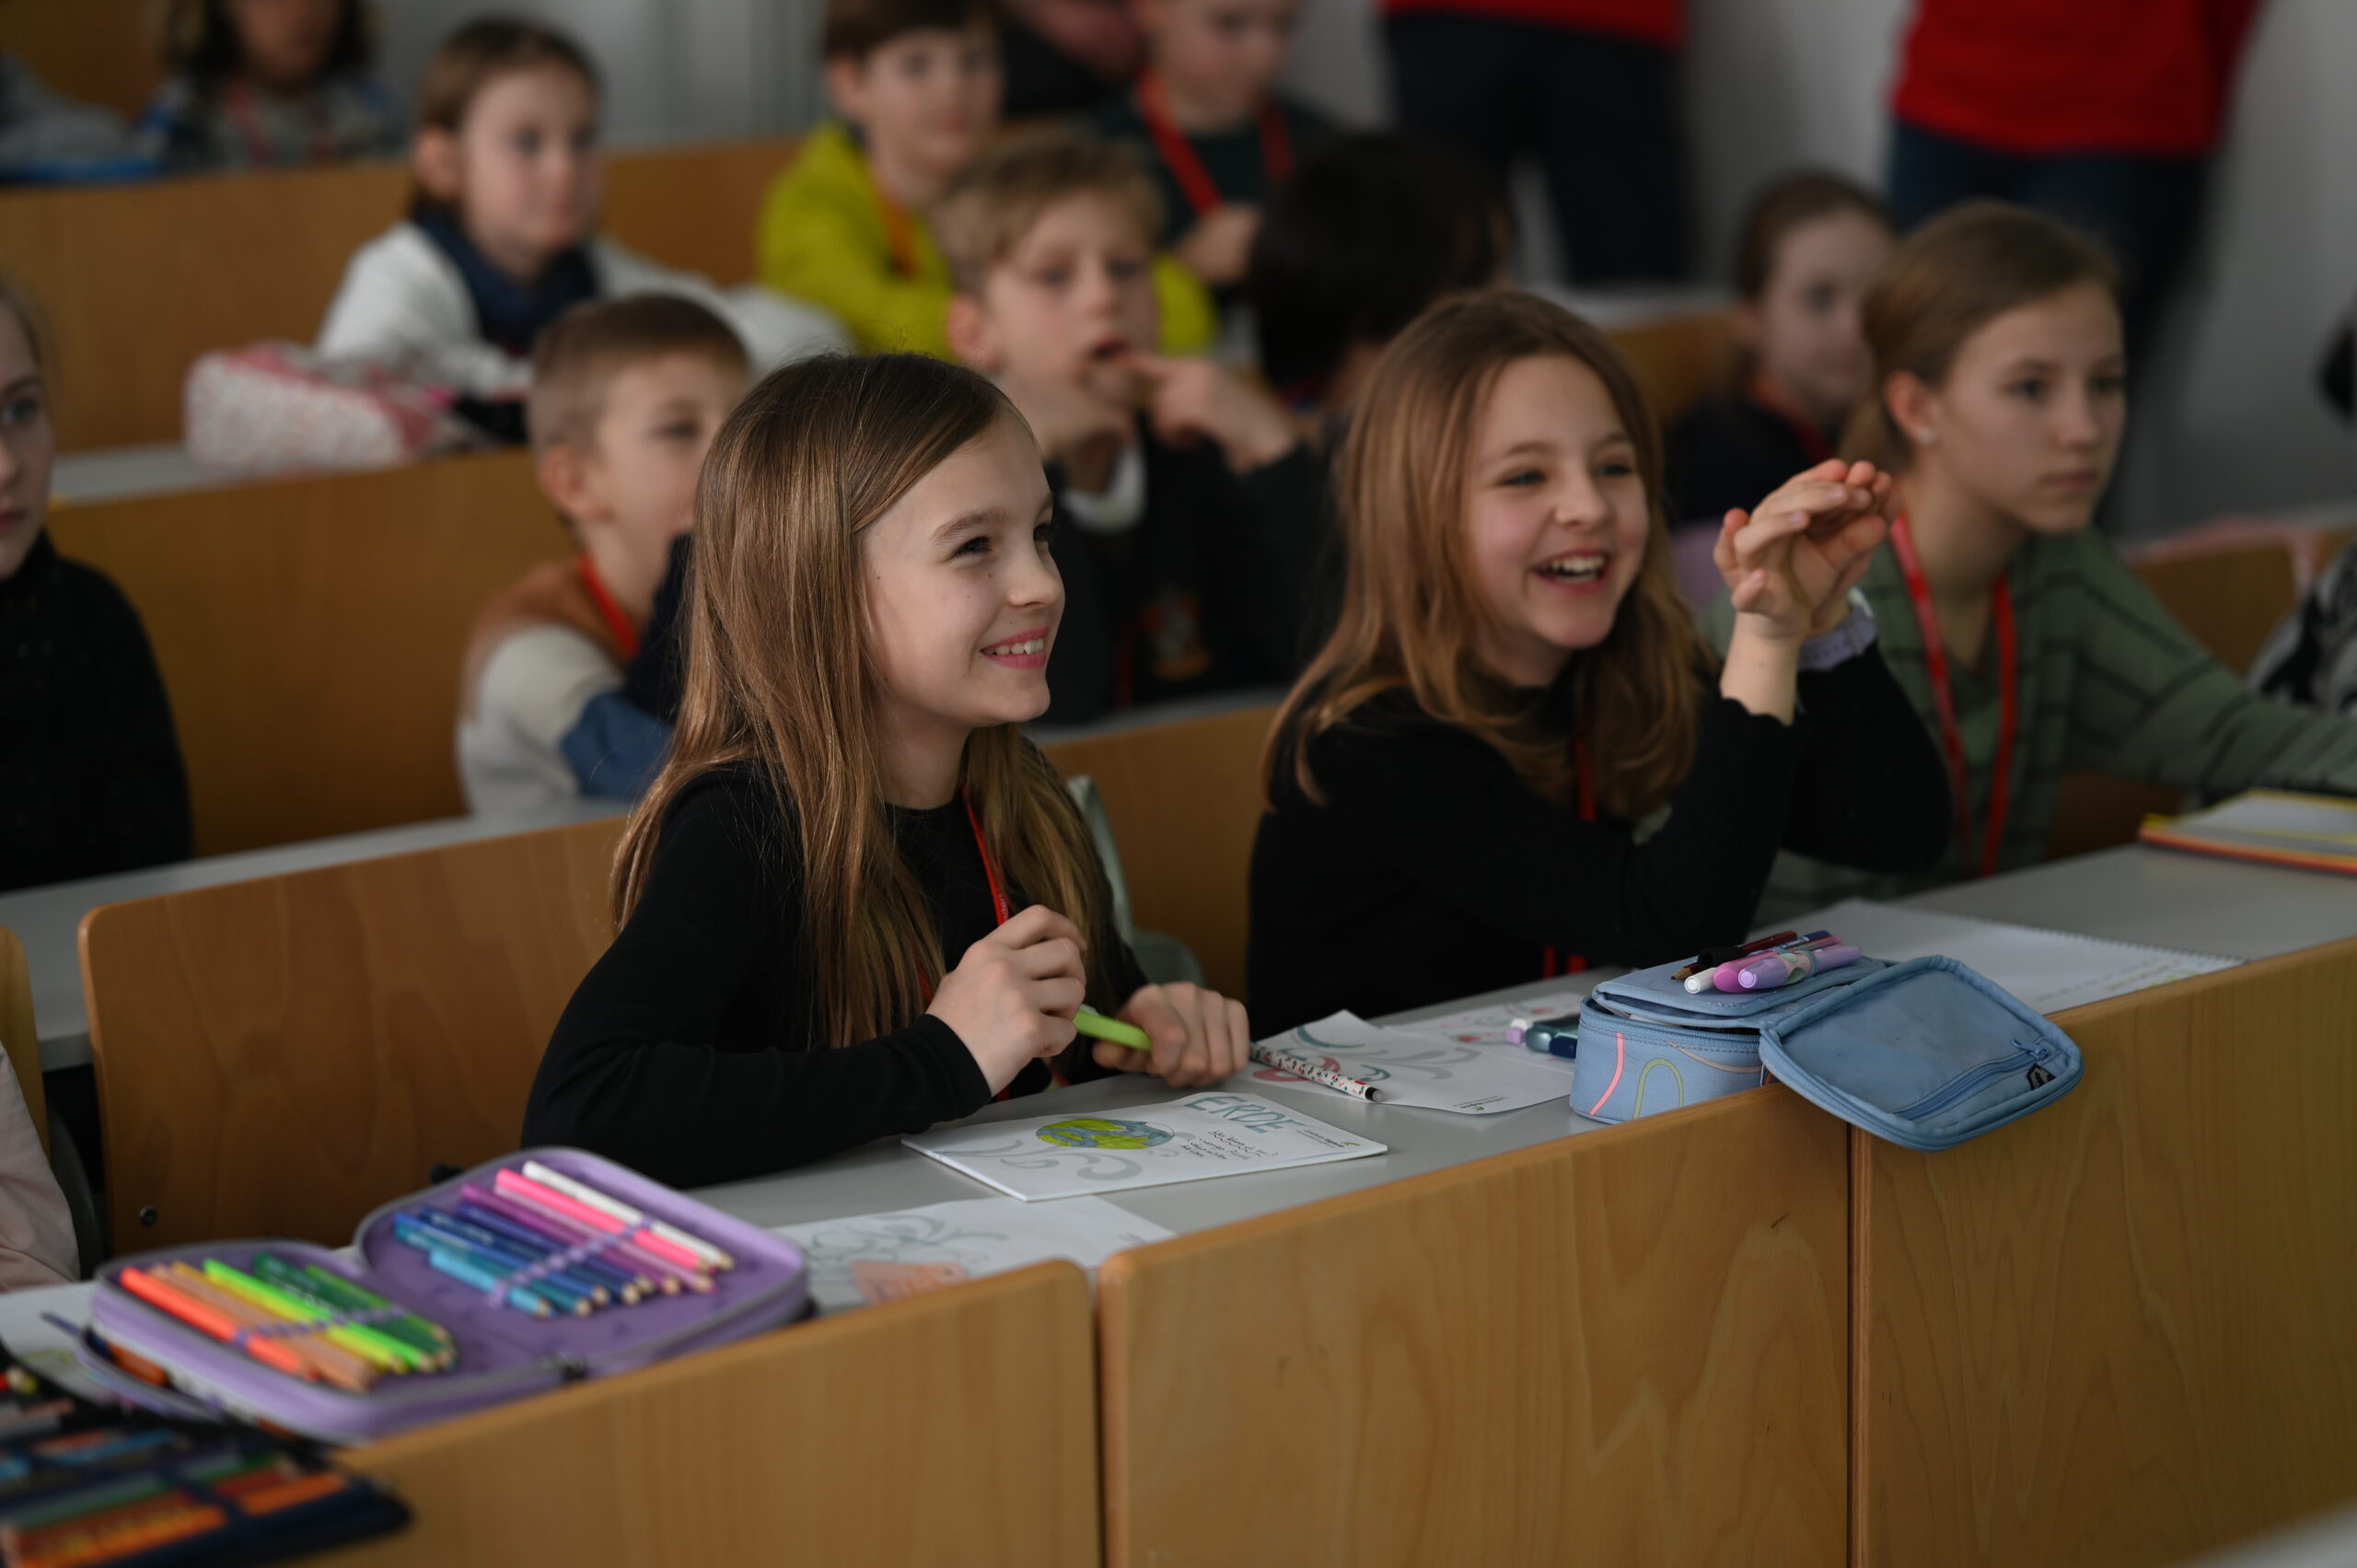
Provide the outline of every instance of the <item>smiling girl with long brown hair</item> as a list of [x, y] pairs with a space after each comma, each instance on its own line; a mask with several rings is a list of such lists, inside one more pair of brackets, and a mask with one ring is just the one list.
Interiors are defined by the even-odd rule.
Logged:
[[[1282, 1028], [1345, 1006], [1368, 1015], [1451, 999], [1596, 962], [1653, 963], [1741, 936], [1781, 843], [1879, 868], [1923, 865], [1937, 856], [1948, 804], [1936, 753], [1873, 647], [1873, 624], [1848, 596], [1884, 536], [1887, 480], [1868, 465], [1821, 464], [1724, 523], [1716, 554], [1740, 614], [1725, 660], [1714, 661], [1677, 594], [1660, 498], [1660, 440], [1630, 367], [1606, 336], [1570, 313], [1528, 295], [1492, 294], [1441, 303], [1393, 343], [1373, 373], [1341, 460], [1341, 492], [1350, 565], [1341, 621], [1283, 708], [1265, 761], [1270, 806], [1252, 865], [1251, 993], [1262, 1026]], [[1636, 828], [1666, 806], [1668, 820], [1642, 840]]]
[[[972, 1113], [994, 1096], [1118, 1069], [1149, 1069], [1181, 1086], [1213, 1082], [1240, 1068], [1248, 1037], [1242, 1006], [1198, 987], [1149, 985], [1110, 924], [1108, 890], [1085, 825], [1051, 767], [1017, 727], [1046, 708], [1045, 671], [1064, 597], [1048, 546], [1051, 498], [1036, 443], [1003, 395], [977, 374], [915, 355], [810, 360], [759, 385], [716, 437], [698, 492], [695, 566], [689, 584], [687, 684], [671, 756], [633, 817], [617, 863], [617, 939], [574, 995], [544, 1057], [527, 1110], [524, 1142], [585, 1145], [679, 1186], [748, 1177]], [[1074, 1049], [1073, 1016], [1084, 999], [1145, 1029], [1154, 1052]]]

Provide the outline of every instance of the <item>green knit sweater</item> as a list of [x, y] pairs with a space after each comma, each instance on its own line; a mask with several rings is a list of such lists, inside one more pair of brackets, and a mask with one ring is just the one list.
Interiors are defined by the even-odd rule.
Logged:
[[[2323, 794], [2357, 795], [2357, 721], [2261, 699], [2206, 652], [2097, 535], [2032, 536], [2014, 555], [2008, 576], [2017, 630], [2019, 723], [1999, 866], [2018, 868], [2044, 858], [2060, 777], [2070, 772], [2101, 772], [2212, 797], [2259, 785]], [[1976, 875], [1983, 844], [2000, 725], [2001, 695], [1992, 631], [1975, 668], [1950, 667], [1951, 688], [1967, 758], [1972, 841], [1956, 839], [1941, 868], [1927, 874], [1874, 877], [1788, 854], [1779, 862], [1760, 912], [1763, 920], [1851, 896], [1889, 898]], [[1894, 553], [1886, 546], [1862, 585], [1877, 618], [1882, 656], [1934, 737], [1939, 729], [1921, 628]], [[1723, 645], [1730, 620], [1723, 599], [1713, 621]]]

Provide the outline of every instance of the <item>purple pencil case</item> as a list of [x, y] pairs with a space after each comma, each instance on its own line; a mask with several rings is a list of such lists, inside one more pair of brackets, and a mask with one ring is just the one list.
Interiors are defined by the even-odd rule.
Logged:
[[[570, 1149], [535, 1149], [492, 1161], [449, 1181], [382, 1206], [362, 1222], [352, 1258], [310, 1243], [249, 1239], [192, 1244], [117, 1260], [100, 1269], [90, 1329], [112, 1344], [166, 1368], [174, 1384], [168, 1389], [131, 1377], [85, 1338], [78, 1352], [85, 1369], [123, 1400], [172, 1415], [258, 1420], [335, 1444], [359, 1444], [533, 1395], [572, 1381], [622, 1372], [699, 1349], [736, 1342], [803, 1317], [810, 1310], [806, 1260], [793, 1244], [590, 1154]], [[489, 1186], [500, 1168], [520, 1168], [529, 1158], [722, 1248], [736, 1259], [708, 1294], [680, 1293], [578, 1316], [532, 1317], [433, 1270], [423, 1253], [395, 1238], [394, 1213], [421, 1204], [448, 1208], [465, 1183]], [[123, 1268], [215, 1259], [240, 1269], [261, 1251], [330, 1270], [449, 1330], [458, 1358], [448, 1370], [384, 1379], [362, 1393], [281, 1373], [130, 1294], [116, 1277]]]

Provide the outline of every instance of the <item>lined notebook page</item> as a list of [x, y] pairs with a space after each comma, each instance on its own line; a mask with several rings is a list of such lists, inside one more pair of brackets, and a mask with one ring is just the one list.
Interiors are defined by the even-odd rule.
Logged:
[[1852, 899], [1787, 922], [1796, 930], [1829, 929], [1870, 956], [1894, 962], [1935, 954], [1954, 958], [1992, 981], [2039, 1012], [2049, 1015], [2170, 981], [2235, 967], [2242, 960]]

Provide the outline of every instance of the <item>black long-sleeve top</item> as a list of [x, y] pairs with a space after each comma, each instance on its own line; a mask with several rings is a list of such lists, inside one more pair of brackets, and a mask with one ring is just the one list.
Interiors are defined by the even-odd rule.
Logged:
[[[1329, 531], [1326, 468], [1305, 446], [1239, 475], [1211, 443], [1183, 448], [1162, 442], [1140, 424], [1146, 482], [1143, 517], [1134, 528], [1114, 537], [1093, 536], [1064, 517], [1058, 518], [1053, 551], [1067, 598], [1049, 670], [1051, 725], [1083, 722], [1131, 705], [1290, 680], [1303, 663], [1306, 598]], [[1062, 494], [1062, 471], [1051, 468], [1051, 481]]]
[[140, 618], [122, 591], [101, 572], [61, 557], [43, 533], [14, 574], [0, 582], [0, 891], [134, 869], [189, 857], [192, 837], [189, 789], [167, 695]]
[[1871, 648], [1829, 670], [1799, 677], [1800, 714], [1791, 726], [1713, 693], [1701, 713], [1695, 760], [1659, 830], [1640, 842], [1629, 822], [1584, 819], [1531, 794], [1501, 754], [1474, 735], [1428, 716], [1404, 690], [1383, 694], [1310, 743], [1311, 768], [1328, 804], [1313, 804], [1295, 783], [1292, 741], [1282, 748], [1271, 799], [1257, 835], [1250, 873], [1249, 995], [1256, 1029], [1265, 1035], [1349, 1007], [1365, 1017], [1447, 1001], [1542, 977], [1547, 950], [1596, 963], [1652, 964], [1739, 939], [1751, 921], [1780, 845], [1854, 865], [1891, 869], [1928, 867], [1941, 856], [1953, 823], [1945, 768], [1910, 703]]
[[[979, 1065], [952, 1028], [929, 1014], [873, 1040], [842, 1045], [822, 1037], [802, 911], [796, 833], [760, 773], [737, 765], [693, 781], [668, 810], [644, 895], [612, 945], [577, 988], [549, 1044], [527, 1104], [523, 1144], [584, 1146], [672, 1185], [689, 1187], [767, 1174], [890, 1134], [911, 1132], [973, 1113], [993, 1098]], [[895, 839], [928, 900], [943, 944], [945, 972], [996, 923], [984, 867], [962, 803], [891, 813]], [[1125, 945], [1109, 931], [1117, 995], [1091, 1000], [1110, 1012], [1144, 981]], [[1093, 1061], [1077, 1046], [1060, 1063], [1069, 1078], [1097, 1075]], [[1048, 1066], [1033, 1062], [1015, 1082], [1017, 1095], [1049, 1085]]]

